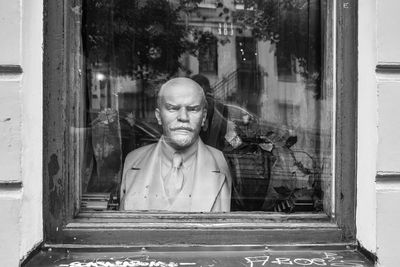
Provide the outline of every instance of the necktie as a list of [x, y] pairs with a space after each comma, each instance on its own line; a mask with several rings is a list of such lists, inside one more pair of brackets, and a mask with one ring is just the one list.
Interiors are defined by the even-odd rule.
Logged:
[[182, 162], [183, 160], [181, 155], [177, 153], [174, 153], [172, 162], [172, 166], [165, 178], [165, 190], [168, 197], [172, 200], [177, 196], [182, 189], [183, 185], [184, 178], [182, 170]]

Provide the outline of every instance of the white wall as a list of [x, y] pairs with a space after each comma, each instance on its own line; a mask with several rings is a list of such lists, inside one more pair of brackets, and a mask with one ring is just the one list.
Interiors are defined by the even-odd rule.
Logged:
[[392, 73], [387, 74], [380, 72], [377, 73], [378, 83], [377, 89], [378, 97], [378, 133], [377, 186], [377, 213], [376, 217], [377, 223], [377, 253], [379, 265], [387, 267], [394, 266], [398, 266], [398, 258], [400, 234], [399, 227], [400, 223], [400, 121], [400, 107], [399, 103], [400, 97], [400, 35], [398, 34], [400, 22], [400, 17], [398, 13], [400, 9], [400, 1], [396, 0], [380, 0], [376, 1], [377, 13], [377, 60], [379, 65], [394, 65], [397, 69]]
[[375, 72], [376, 64], [376, 15], [375, 0], [359, 0], [359, 19], [358, 32], [359, 36], [358, 53], [358, 134], [357, 159], [357, 205], [356, 216], [357, 238], [366, 249], [374, 253], [376, 252], [376, 204], [375, 183], [378, 141], [377, 124], [377, 118], [378, 114], [377, 105], [376, 78]]
[[43, 35], [43, 0], [31, 0], [23, 2], [22, 48], [22, 67], [24, 71], [22, 82], [22, 147], [21, 158], [23, 189], [21, 231], [22, 238], [20, 249], [20, 258], [24, 257], [33, 247], [42, 241], [43, 237], [42, 200], [42, 145], [42, 139], [43, 135], [42, 126], [42, 95], [43, 87], [42, 83]]
[[399, 229], [400, 221], [400, 210], [399, 206], [400, 202], [400, 183], [386, 182], [377, 182], [377, 216], [376, 214], [377, 222], [377, 246], [378, 266], [387, 267], [394, 267], [399, 266], [399, 256], [400, 246], [399, 242], [400, 238], [400, 233]]
[[[43, 236], [42, 225], [42, 54], [43, 2], [39, 0], [0, 0], [0, 124], [0, 190], [0, 212], [2, 216], [0, 223], [0, 257], [2, 266], [17, 266], [30, 250], [42, 241]], [[22, 73], [17, 69], [22, 68]]]
[[[397, 32], [400, 24], [400, 17], [397, 12], [400, 8], [400, 0], [359, 0], [359, 68], [358, 139], [357, 232], [357, 236], [361, 244], [370, 251], [376, 253], [378, 260], [378, 265], [387, 267], [398, 266], [397, 255], [400, 247], [399, 243], [400, 237], [399, 225], [400, 219], [400, 106], [400, 36]], [[394, 67], [392, 71], [386, 71], [379, 66]]]

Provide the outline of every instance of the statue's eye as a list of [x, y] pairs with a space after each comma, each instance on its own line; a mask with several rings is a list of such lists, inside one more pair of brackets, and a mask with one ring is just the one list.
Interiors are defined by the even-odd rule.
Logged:
[[196, 112], [200, 111], [201, 107], [198, 105], [194, 106], [191, 106], [187, 107], [187, 111], [190, 112]]
[[179, 106], [167, 104], [166, 109], [170, 111], [178, 111], [179, 110]]

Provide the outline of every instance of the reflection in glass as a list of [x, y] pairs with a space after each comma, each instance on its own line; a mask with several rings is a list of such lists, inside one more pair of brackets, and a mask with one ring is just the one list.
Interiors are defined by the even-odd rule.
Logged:
[[85, 95], [87, 106], [85, 114], [88, 132], [82, 148], [85, 154], [82, 176], [82, 207], [98, 209], [118, 209], [119, 191], [123, 165], [126, 155], [134, 149], [157, 141], [162, 134], [154, 115], [157, 91], [161, 85], [170, 78], [179, 76], [190, 77], [199, 83], [205, 91], [209, 105], [207, 122], [200, 135], [204, 142], [223, 151], [230, 166], [233, 179], [231, 211], [311, 212], [318, 211], [330, 212], [332, 177], [332, 93], [322, 87], [322, 76], [321, 5], [319, 0], [249, 0], [245, 1], [155, 0], [85, 0], [83, 6], [83, 30], [82, 34], [86, 73]]

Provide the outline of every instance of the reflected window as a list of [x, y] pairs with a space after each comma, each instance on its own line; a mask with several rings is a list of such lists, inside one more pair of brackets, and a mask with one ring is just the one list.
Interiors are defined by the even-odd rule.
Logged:
[[198, 58], [199, 64], [199, 73], [208, 74], [217, 74], [218, 68], [217, 70], [218, 63], [217, 44], [217, 40], [213, 40], [212, 42], [206, 43], [205, 41], [204, 46], [203, 46], [199, 48], [199, 54]]
[[321, 85], [322, 62], [321, 23], [321, 0], [214, 1], [118, 0], [85, 0], [83, 7], [83, 27], [82, 38], [85, 67], [85, 86], [81, 95], [82, 109], [81, 119], [86, 125], [87, 130], [77, 149], [81, 149], [84, 156], [81, 160], [82, 209], [119, 210], [124, 169], [127, 155], [132, 151], [159, 142], [163, 134], [154, 112], [158, 106], [157, 97], [161, 86], [171, 78], [180, 77], [191, 78], [201, 86], [207, 101], [207, 116], [199, 134], [202, 142], [222, 152], [232, 177], [230, 192], [230, 211], [298, 212], [322, 212], [331, 214], [332, 160], [333, 104], [332, 93], [323, 96]]

